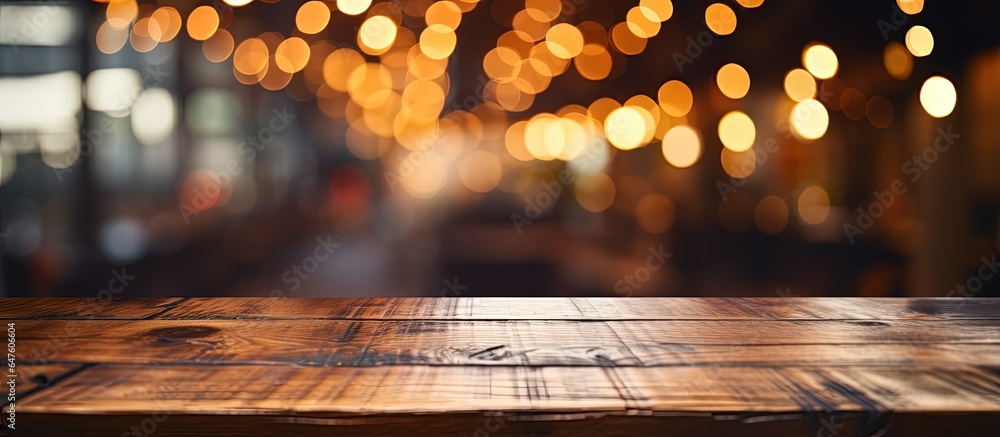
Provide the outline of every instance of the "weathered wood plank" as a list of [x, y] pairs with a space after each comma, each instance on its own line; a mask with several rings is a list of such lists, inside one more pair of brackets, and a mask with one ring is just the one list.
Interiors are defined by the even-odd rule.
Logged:
[[680, 365], [718, 367], [746, 366], [751, 367], [797, 367], [835, 368], [856, 366], [871, 367], [883, 366], [893, 368], [908, 366], [931, 366], [940, 368], [959, 367], [967, 365], [1000, 367], [1000, 344], [961, 344], [929, 343], [925, 344], [825, 344], [803, 345], [711, 345], [665, 344], [633, 346], [630, 350], [644, 366], [676, 366]]
[[[23, 368], [57, 376], [31, 376], [19, 385], [18, 426], [32, 435], [117, 435], [154, 426], [156, 435], [398, 435], [611, 435], [627, 433], [687, 435], [938, 435], [943, 434], [986, 435], [1000, 423], [1000, 320], [994, 312], [997, 300], [879, 299], [571, 299], [188, 300], [111, 302], [108, 307], [59, 308], [60, 303], [0, 305], [0, 315], [18, 314], [18, 356]], [[509, 417], [500, 428], [481, 414], [485, 410]], [[32, 385], [31, 380], [56, 384], [47, 388]]]
[[446, 299], [424, 298], [320, 299], [300, 298], [276, 299], [249, 298], [135, 299], [36, 298], [0, 298], [0, 319], [141, 319], [153, 316], [166, 319], [261, 319], [436, 320], [772, 320], [790, 319], [805, 320], [1000, 319], [1000, 300], [988, 299], [768, 298], [636, 298], [626, 299], [604, 298], [452, 298]]
[[664, 366], [677, 365], [728, 366], [744, 364], [780, 365], [904, 365], [920, 363], [944, 366], [951, 364], [999, 365], [1000, 359], [1000, 321], [901, 320], [873, 323], [850, 321], [617, 321], [613, 322], [545, 321], [456, 321], [224, 320], [59, 321], [27, 320], [18, 322], [19, 348], [25, 361], [33, 363], [204, 363], [291, 364], [315, 366], [368, 366], [385, 364], [490, 365]]
[[16, 392], [20, 395], [40, 389], [46, 388], [55, 381], [68, 374], [83, 367], [81, 364], [59, 364], [29, 365], [21, 364], [16, 367]]
[[192, 298], [158, 317], [166, 319], [311, 319], [386, 320], [773, 320], [778, 319], [829, 320], [972, 319], [1000, 319], [1000, 300], [988, 299], [793, 298], [632, 298], [626, 299], [604, 298], [409, 298], [331, 299], [288, 298], [284, 299], [234, 298]]
[[12, 320], [23, 319], [143, 319], [155, 316], [169, 309], [174, 305], [184, 300], [183, 298], [147, 298], [125, 299], [69, 298], [1, 298], [0, 303], [0, 319]]
[[117, 321], [29, 321], [18, 321], [19, 347], [26, 360], [37, 363], [53, 362], [107, 363], [234, 362], [268, 364], [296, 364], [325, 366], [352, 365], [368, 366], [389, 363], [431, 363], [444, 364], [483, 363], [517, 365], [549, 362], [566, 364], [591, 365], [603, 360], [611, 363], [638, 364], [612, 328], [602, 322], [413, 322], [394, 322], [322, 320], [283, 321], [267, 320], [150, 320], [123, 322]]
[[54, 389], [44, 390], [22, 401], [19, 410], [24, 413], [77, 414], [190, 414], [275, 415], [300, 414], [316, 417], [334, 417], [345, 414], [383, 414], [499, 411], [544, 413], [573, 412], [625, 413], [629, 410], [692, 413], [792, 413], [830, 411], [875, 413], [890, 411], [906, 413], [932, 411], [937, 413], [996, 412], [1000, 401], [1000, 375], [970, 367], [946, 369], [912, 367], [904, 370], [856, 367], [841, 371], [792, 368], [774, 369], [750, 367], [727, 368], [667, 367], [654, 368], [433, 366], [384, 366], [372, 368], [341, 367], [335, 368], [251, 366], [155, 366], [104, 365], [88, 368], [61, 381]]
[[[18, 406], [24, 398], [39, 390], [44, 389], [66, 376], [85, 367], [81, 364], [63, 364], [27, 365], [18, 363], [15, 368], [13, 388], [9, 384], [11, 375], [9, 371], [3, 372], [3, 395], [0, 404], [0, 425], [2, 430], [6, 430], [9, 423], [9, 413], [12, 402], [15, 406], [15, 419], [17, 414]], [[10, 397], [10, 390], [14, 390], [14, 397]], [[0, 431], [0, 435], [7, 435], [2, 431]], [[15, 431], [18, 423], [15, 423]]]

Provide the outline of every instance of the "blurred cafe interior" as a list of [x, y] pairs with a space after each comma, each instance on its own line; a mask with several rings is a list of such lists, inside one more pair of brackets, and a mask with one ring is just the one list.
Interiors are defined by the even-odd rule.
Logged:
[[1000, 2], [987, 1], [895, 0], [790, 1], [768, 0], [168, 0], [3, 0], [0, 14], [0, 296], [283, 296], [287, 297], [390, 296], [866, 296], [980, 297], [1000, 295], [1000, 278], [992, 280], [1000, 244]]

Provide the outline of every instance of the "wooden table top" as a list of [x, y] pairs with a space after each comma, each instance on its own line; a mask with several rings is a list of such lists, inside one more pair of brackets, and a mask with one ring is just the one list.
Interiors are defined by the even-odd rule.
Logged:
[[864, 435], [990, 435], [1000, 427], [1000, 299], [709, 298], [513, 298], [329, 299], [177, 298], [98, 301], [85, 299], [0, 299], [0, 318], [16, 329], [16, 430], [7, 430], [11, 436], [234, 435], [440, 435], [473, 436], [530, 435], [793, 435], [830, 437]]

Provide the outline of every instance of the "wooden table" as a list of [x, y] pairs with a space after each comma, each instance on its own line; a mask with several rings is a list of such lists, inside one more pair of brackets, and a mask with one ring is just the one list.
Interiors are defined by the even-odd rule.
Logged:
[[757, 435], [834, 436], [987, 435], [1000, 429], [1000, 299], [892, 299], [786, 298], [764, 299], [613, 298], [221, 299], [147, 299], [103, 301], [78, 299], [0, 299], [0, 318], [15, 324], [18, 379], [14, 436], [375, 435]]

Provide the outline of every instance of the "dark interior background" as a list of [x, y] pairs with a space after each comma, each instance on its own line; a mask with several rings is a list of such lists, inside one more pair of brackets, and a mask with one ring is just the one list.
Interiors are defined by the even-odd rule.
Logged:
[[[56, 8], [53, 28], [40, 26], [38, 31], [69, 34], [54, 45], [0, 44], [0, 114], [14, 115], [23, 109], [81, 100], [82, 96], [22, 88], [25, 80], [68, 71], [85, 81], [94, 71], [115, 68], [163, 72], [163, 79], [144, 88], [163, 88], [172, 98], [176, 122], [167, 141], [154, 148], [141, 144], [128, 128], [118, 129], [68, 169], [53, 168], [44, 155], [45, 133], [0, 120], [0, 296], [94, 296], [122, 276], [127, 282], [115, 296], [762, 296], [950, 296], [1000, 250], [1000, 62], [999, 3], [991, 1], [930, 1], [885, 38], [879, 22], [892, 22], [896, 5], [892, 0], [798, 1], [767, 0], [760, 8], [744, 9], [731, 0], [739, 22], [735, 34], [717, 38], [681, 73], [673, 61], [705, 27], [705, 1], [674, 1], [674, 13], [640, 55], [614, 55], [614, 77], [595, 82], [582, 78], [573, 68], [557, 78], [528, 111], [506, 114], [506, 124], [608, 96], [621, 102], [640, 93], [655, 98], [659, 85], [674, 78], [692, 88], [697, 115], [688, 120], [703, 133], [702, 157], [692, 168], [676, 169], [665, 163], [658, 144], [614, 154], [604, 170], [617, 184], [614, 204], [600, 213], [580, 208], [570, 188], [563, 189], [555, 205], [518, 231], [510, 216], [525, 213], [526, 200], [567, 166], [559, 161], [505, 165], [501, 187], [483, 195], [465, 189], [450, 166], [446, 188], [427, 200], [390, 188], [386, 175], [396, 162], [357, 159], [345, 146], [345, 123], [325, 115], [311, 98], [239, 84], [232, 75], [232, 60], [211, 64], [202, 53], [201, 43], [184, 34], [144, 54], [126, 46], [115, 54], [101, 53], [94, 44], [107, 4], [87, 1], [53, 2], [3, 0], [0, 14], [14, 17], [12, 7]], [[801, 66], [802, 49], [813, 40], [829, 44], [839, 56], [838, 80], [871, 96], [881, 95], [893, 103], [892, 125], [880, 129], [831, 109], [828, 135], [810, 144], [782, 137], [780, 149], [727, 201], [720, 197], [717, 182], [731, 180], [718, 162], [722, 147], [714, 128], [725, 111], [739, 108], [756, 118], [759, 141], [773, 134], [784, 74]], [[187, 176], [209, 165], [213, 143], [233, 144], [265, 126], [275, 108], [285, 108], [296, 117], [245, 170], [229, 204], [183, 218], [178, 187]], [[492, 1], [483, 1], [461, 19], [457, 47], [447, 66], [452, 85], [445, 108], [457, 108], [482, 85], [484, 56], [508, 28], [496, 22]], [[854, 243], [842, 229], [898, 178], [905, 161], [933, 143], [938, 128], [949, 127], [962, 136]], [[256, 2], [232, 11], [231, 32], [246, 36], [272, 31], [291, 36], [300, 1]], [[887, 41], [902, 41], [906, 30], [916, 24], [927, 26], [936, 38], [932, 55], [916, 59], [909, 79], [896, 80], [887, 73], [882, 60]], [[916, 97], [925, 78], [936, 74], [949, 78], [958, 89], [958, 105], [950, 117], [928, 118]], [[718, 67], [731, 61], [746, 67], [753, 81], [748, 96], [736, 103], [720, 98], [714, 79]], [[586, 0], [567, 22], [596, 21], [607, 26], [621, 21], [637, 1]], [[794, 212], [797, 193], [816, 184], [830, 196], [830, 215], [821, 225], [804, 224]], [[671, 221], [664, 232], [650, 233], [637, 224], [636, 202], [648, 192], [665, 195], [674, 207], [659, 219]], [[763, 233], [753, 222], [754, 205], [771, 195], [784, 199], [790, 212], [787, 224], [776, 234]], [[325, 38], [350, 42], [362, 18], [335, 13]], [[307, 276], [288, 276], [321, 247], [317, 238], [340, 245]], [[100, 128], [110, 115], [77, 104], [78, 133]], [[233, 129], [209, 137], [193, 128], [203, 118], [228, 120]], [[0, 34], [25, 32], [22, 21], [0, 17]], [[140, 2], [175, 6], [184, 16], [202, 1]], [[975, 296], [998, 296], [999, 280], [985, 281]], [[661, 248], [671, 256], [646, 268], [650, 253]], [[499, 156], [506, 153], [502, 141], [477, 146]], [[222, 104], [198, 109], [208, 91]], [[421, 18], [405, 17], [403, 24], [420, 29]]]

